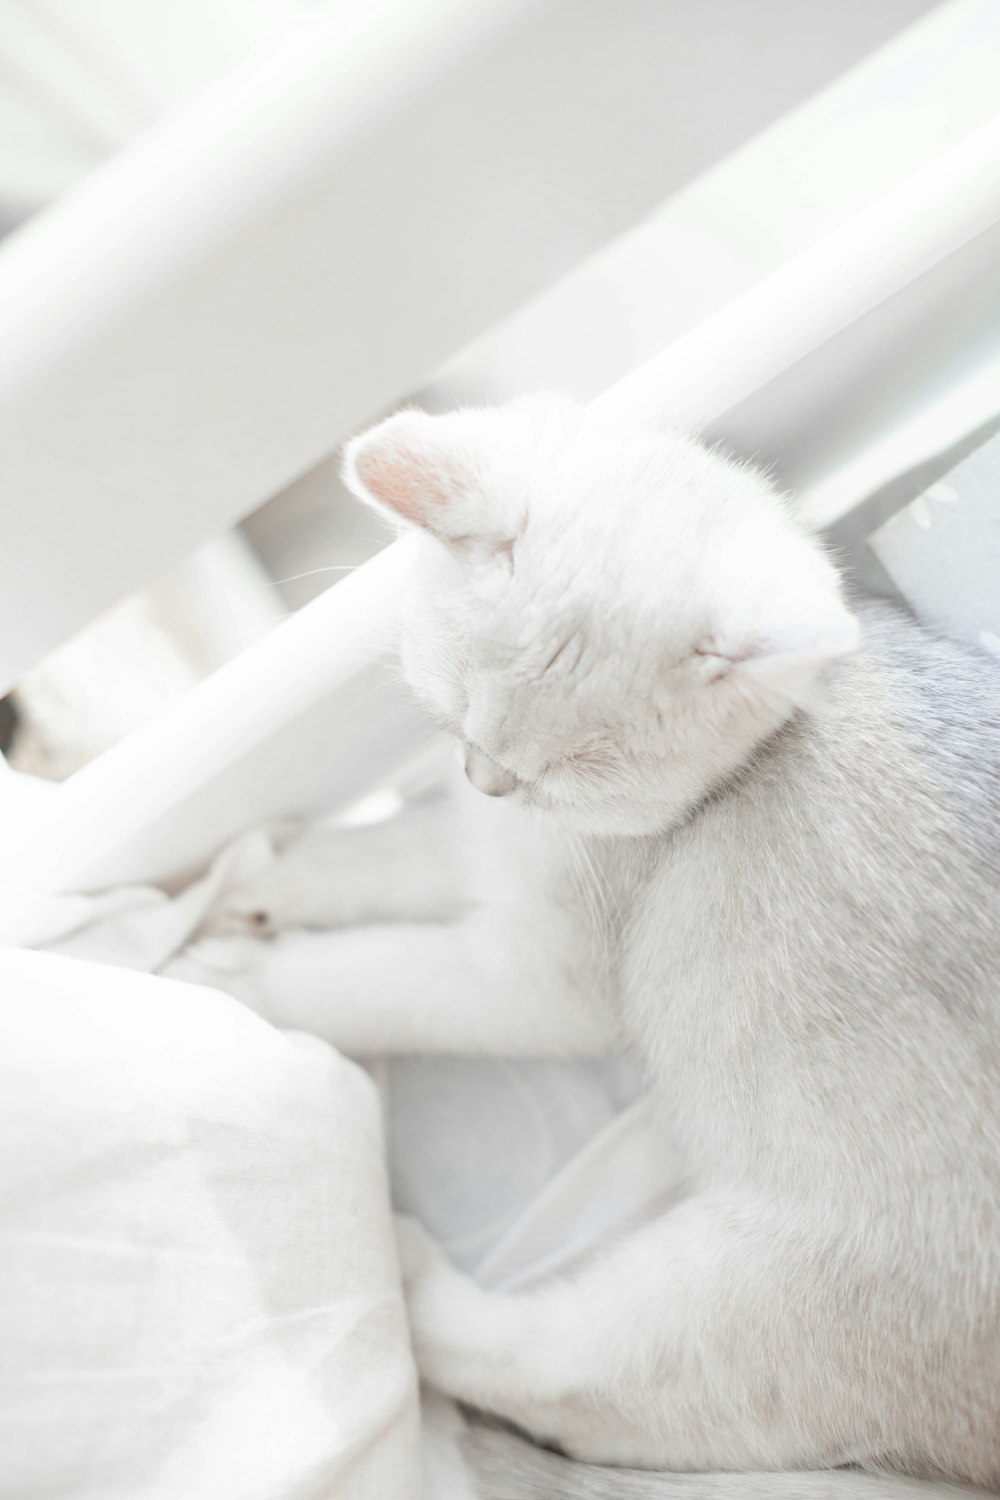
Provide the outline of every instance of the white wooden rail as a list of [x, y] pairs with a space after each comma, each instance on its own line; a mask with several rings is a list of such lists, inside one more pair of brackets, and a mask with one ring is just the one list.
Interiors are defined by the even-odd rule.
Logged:
[[940, 262], [1000, 221], [1000, 116], [803, 253], [619, 383], [594, 404], [603, 411], [639, 414], [654, 423], [669, 420], [701, 430]]
[[[347, 798], [376, 783], [417, 733], [397, 692], [377, 689], [362, 715], [353, 710], [391, 634], [391, 606], [406, 571], [406, 547], [399, 543], [274, 630], [267, 639], [206, 681], [189, 699], [73, 777], [53, 794], [48, 809], [6, 837], [2, 863], [11, 878], [67, 887], [167, 873], [206, 854], [245, 823], [321, 796], [325, 768], [338, 764], [326, 787]], [[1000, 218], [1000, 130], [1000, 123], [980, 131], [723, 311], [607, 393], [597, 403], [606, 413], [620, 409], [716, 418], [795, 364], [976, 236], [988, 234]]]
[[[108, 603], [259, 502], [328, 450], [336, 438], [412, 386], [437, 360], [614, 232], [823, 76], [796, 41], [794, 85], [779, 66], [766, 91], [735, 91], [755, 18], [723, 0], [705, 0], [682, 48], [650, 57], [650, 38], [662, 35], [662, 0], [632, 0], [625, 8], [579, 0], [376, 0], [333, 29], [319, 27], [270, 62], [246, 71], [148, 137], [0, 249], [0, 687]], [[405, 574], [405, 548], [393, 548], [273, 632], [157, 720], [34, 804], [20, 802], [17, 777], [0, 784], [0, 878], [68, 887], [177, 874], [248, 822], [361, 794], [411, 755], [422, 728], [382, 664], [392, 633], [391, 606]], [[712, 427], [750, 449], [812, 444], [817, 394], [863, 373], [873, 336], [908, 354], [924, 336], [929, 290], [963, 277], [973, 306], [1000, 265], [1000, 125], [969, 138], [618, 384], [597, 404]], [[940, 446], [1000, 405], [988, 357], [930, 399], [922, 388], [898, 433], [884, 425], [826, 471], [807, 465], [806, 507], [826, 521], [891, 471], [901, 432], [912, 450], [914, 425]], [[629, 145], [649, 117], [647, 95], [690, 86], [698, 70], [727, 100], [705, 141], [671, 140], [669, 106], [657, 115], [665, 139], [637, 160]], [[762, 0], [776, 16], [790, 0]], [[710, 20], [722, 4], [724, 35]]]
[[[636, 220], [678, 186], [924, 8], [926, 0], [847, 5], [834, 34], [819, 36], [796, 20], [797, 0], [699, 0], [698, 7], [642, 0], [366, 0], [332, 23], [306, 26], [272, 57], [247, 67], [148, 134], [0, 247], [0, 689], [100, 611], [268, 498], [323, 457], [353, 427], [407, 392], [455, 349]], [[750, 80], [745, 59], [764, 26], [771, 40]], [[718, 99], [691, 130], [691, 94]]]

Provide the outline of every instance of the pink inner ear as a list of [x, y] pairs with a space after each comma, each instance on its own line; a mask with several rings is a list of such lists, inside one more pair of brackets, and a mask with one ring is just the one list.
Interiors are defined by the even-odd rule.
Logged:
[[427, 455], [397, 443], [374, 444], [361, 450], [355, 461], [356, 472], [361, 482], [372, 495], [411, 523], [431, 527], [448, 508], [455, 498], [454, 476], [449, 474], [438, 454], [434, 463], [429, 463]]

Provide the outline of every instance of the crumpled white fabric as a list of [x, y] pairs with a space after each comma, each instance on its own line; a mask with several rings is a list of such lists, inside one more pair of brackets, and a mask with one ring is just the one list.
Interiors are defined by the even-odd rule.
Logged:
[[[63, 1478], [45, 1494], [130, 1500], [268, 1495], [268, 1500], [416, 1496], [415, 1402], [399, 1297], [375, 1091], [368, 1076], [317, 1040], [282, 1034], [217, 992], [97, 967], [108, 964], [148, 973], [171, 966], [224, 886], [248, 877], [274, 856], [269, 835], [255, 830], [221, 853], [209, 873], [173, 898], [154, 888], [121, 889], [93, 897], [0, 891], [0, 941], [53, 954], [0, 952], [0, 1027], [25, 1053], [22, 1130], [39, 1142], [23, 1147], [25, 1175], [49, 1204], [52, 1261], [39, 1265], [1, 1358], [38, 1374], [32, 1403], [0, 1409], [2, 1450], [45, 1455], [39, 1434], [62, 1426], [75, 1401], [74, 1360], [85, 1355], [87, 1402], [62, 1449], [60, 1476], [94, 1467], [90, 1489]], [[620, 1063], [594, 1065], [421, 1058], [379, 1067], [395, 1202], [427, 1223], [454, 1259], [487, 1285], [511, 1290], [570, 1265], [607, 1234], [654, 1212], [669, 1194], [676, 1172], [631, 1069]], [[424, 1393], [423, 1493], [430, 1500], [473, 1500], [455, 1443], [462, 1422], [450, 1404]], [[26, 1005], [7, 984], [24, 964], [48, 965], [45, 1026], [18, 1043]], [[177, 1299], [188, 1322], [180, 1354], [169, 1319], [141, 1313]], [[35, 1344], [32, 1331], [52, 1281], [63, 1289], [52, 1305], [51, 1339]], [[19, 1231], [0, 1240], [0, 1262], [13, 1253], [23, 1275], [31, 1244]], [[136, 1412], [113, 1441], [120, 1392], [135, 1379]], [[191, 1350], [204, 1365], [204, 1385], [185, 1391], [181, 1370]], [[44, 1490], [27, 1468], [9, 1495], [26, 1500]], [[160, 1160], [143, 1131], [147, 1125], [179, 1143]], [[205, 1238], [179, 1252], [174, 1229], [197, 1223]], [[353, 1324], [345, 1304], [364, 1309], [374, 1295], [376, 1339], [366, 1316]], [[235, 947], [249, 972], [261, 947], [250, 939]], [[0, 1307], [7, 1318], [9, 1279], [0, 1268]], [[105, 1150], [83, 1142], [99, 1124]], [[96, 1053], [84, 1036], [95, 1027], [102, 1040]], [[342, 1321], [325, 1311], [331, 1298], [343, 1311]]]
[[61, 954], [0, 948], [0, 1495], [11, 1500], [333, 1500], [414, 1500], [420, 1489], [418, 1403], [391, 1225], [379, 1097], [370, 1076], [314, 1038], [277, 1032], [230, 997], [72, 955], [84, 954], [141, 968], [154, 966], [196, 919], [205, 889], [171, 901], [155, 892], [117, 892], [101, 898], [27, 897], [5, 902], [7, 936], [48, 942]]

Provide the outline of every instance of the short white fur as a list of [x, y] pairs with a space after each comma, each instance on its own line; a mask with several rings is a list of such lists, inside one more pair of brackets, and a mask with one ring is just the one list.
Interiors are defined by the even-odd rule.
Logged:
[[[506, 1419], [579, 1461], [669, 1472], [609, 1475], [487, 1438], [477, 1448], [498, 1495], [740, 1495], [724, 1475], [695, 1491], [668, 1471], [803, 1471], [848, 1464], [992, 1486], [1000, 1484], [1000, 934], [1000, 675], [995, 662], [928, 639], [903, 616], [874, 606], [852, 613], [832, 562], [762, 475], [677, 433], [604, 426], [563, 398], [533, 397], [496, 410], [393, 416], [349, 445], [345, 473], [354, 491], [419, 537], [401, 628], [404, 671], [429, 712], [464, 744], [470, 781], [491, 796], [455, 793], [448, 858], [438, 851], [442, 811], [419, 809], [366, 836], [363, 829], [291, 850], [267, 878], [231, 895], [220, 922], [238, 927], [263, 907], [271, 927], [311, 923], [326, 970], [322, 988], [279, 936], [248, 999], [277, 1022], [310, 1028], [351, 1052], [442, 1051], [593, 1057], [625, 1042], [645, 1058], [667, 1132], [686, 1159], [690, 1189], [680, 1206], [563, 1279], [517, 1295], [489, 1294], [452, 1268], [415, 1225], [401, 1228], [415, 1346], [424, 1376], [452, 1396]], [[910, 1494], [905, 1481], [774, 1473], [773, 1495]], [[418, 870], [436, 861], [438, 901], [432, 911]]]

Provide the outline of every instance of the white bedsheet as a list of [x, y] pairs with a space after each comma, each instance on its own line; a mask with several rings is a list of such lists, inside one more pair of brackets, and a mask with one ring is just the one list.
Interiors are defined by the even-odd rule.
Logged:
[[[32, 1371], [29, 1397], [0, 1396], [0, 1441], [26, 1466], [10, 1496], [30, 1500], [53, 1458], [44, 1438], [71, 1421], [71, 1440], [61, 1444], [58, 1474], [93, 1472], [90, 1488], [61, 1479], [66, 1496], [195, 1497], [416, 1500], [415, 1409], [388, 1210], [377, 1096], [369, 1076], [317, 1040], [279, 1033], [226, 997], [187, 985], [108, 970], [97, 963], [156, 972], [184, 948], [220, 887], [273, 857], [267, 835], [251, 832], [219, 858], [209, 875], [172, 899], [154, 889], [118, 890], [95, 898], [2, 893], [0, 940], [49, 953], [4, 952], [0, 969], [7, 979], [46, 986], [30, 1007], [42, 1020], [24, 1032], [25, 1002], [15, 989], [0, 1007], [7, 1062], [21, 1046], [23, 1177], [45, 1209], [50, 1260], [38, 1262], [16, 1307], [6, 1290], [32, 1267], [34, 1220], [5, 1217], [1, 1311], [15, 1322], [2, 1356], [10, 1369]], [[487, 1285], [512, 1288], [564, 1266], [616, 1227], [647, 1216], [669, 1193], [674, 1171], [628, 1067], [409, 1058], [378, 1068], [397, 1206], [423, 1218], [459, 1262]], [[428, 1500], [473, 1500], [454, 1442], [461, 1421], [449, 1403], [427, 1396], [424, 1408], [424, 1493]], [[161, 1158], [149, 1142], [160, 1130], [174, 1142]], [[191, 1359], [201, 1372], [193, 1386], [182, 1371]], [[43, 1311], [49, 1336], [36, 1337]]]
[[[62, 955], [0, 949], [0, 1492], [5, 1500], [325, 1500], [413, 1500], [419, 1492], [420, 1453], [417, 1396], [391, 1228], [379, 1097], [368, 1074], [313, 1038], [279, 1033], [230, 998], [206, 990]], [[95, 902], [19, 902], [21, 934], [76, 948], [148, 962], [179, 910], [151, 892]]]

